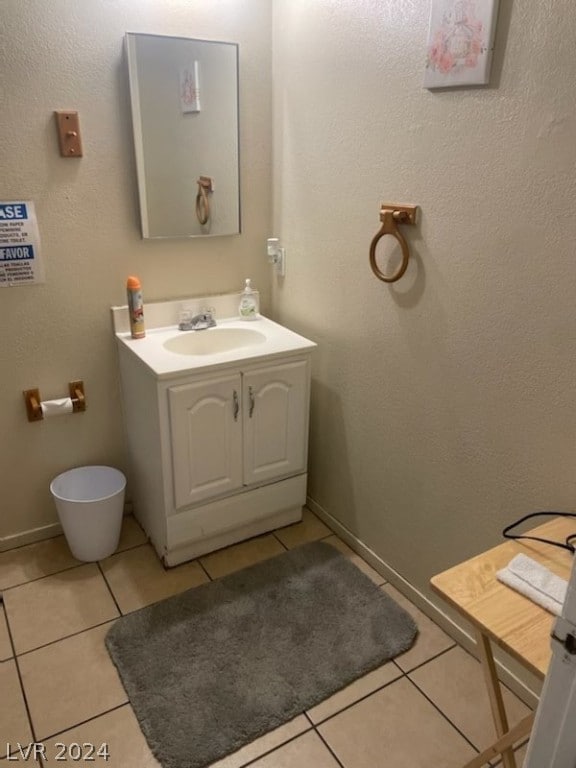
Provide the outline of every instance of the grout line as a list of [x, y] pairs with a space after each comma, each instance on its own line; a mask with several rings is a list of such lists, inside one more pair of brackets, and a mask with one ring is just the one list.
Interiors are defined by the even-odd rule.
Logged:
[[43, 737], [42, 741], [43, 743], [62, 735], [71, 730], [84, 725], [90, 722], [127, 706], [131, 707], [129, 699], [128, 701], [97, 714], [80, 722], [75, 723], [60, 731], [50, 735]]
[[[516, 699], [526, 706], [529, 711], [533, 712], [537, 709], [529, 705], [520, 698], [512, 689], [507, 683], [498, 678], [498, 683], [501, 689], [505, 689]], [[459, 647], [477, 663], [482, 667], [482, 661], [473, 653], [469, 650], [463, 646], [459, 645]]]
[[284, 549], [286, 551], [290, 551], [287, 546], [286, 546], [276, 534], [276, 531], [271, 531], [272, 535], [277, 541]]
[[[247, 766], [252, 765], [260, 760], [264, 757], [270, 755], [277, 750], [282, 748], [304, 735], [305, 733], [309, 733], [315, 729], [311, 726], [305, 730], [300, 732], [286, 740], [281, 742], [275, 746], [262, 752], [255, 757], [252, 757], [244, 763], [239, 764], [238, 768], [247, 768]], [[243, 746], [247, 747], [253, 744], [256, 739], [253, 739]], [[226, 755], [225, 757], [220, 759], [226, 759], [226, 757], [230, 757], [230, 755]], [[268, 733], [272, 733], [275, 731], [268, 731]], [[300, 717], [297, 714], [296, 717]], [[244, 749], [241, 746], [240, 749]], [[283, 726], [279, 726], [280, 728]], [[234, 754], [233, 752], [230, 754]]]
[[420, 693], [441, 715], [462, 737], [477, 753], [479, 753], [479, 749], [466, 735], [448, 716], [407, 674], [406, 678]]
[[36, 743], [36, 734], [25, 689], [19, 663], [18, 656], [17, 656], [13, 637], [7, 610], [5, 612], [5, 619], [10, 641], [14, 655], [13, 659], [17, 673], [21, 689], [23, 699], [33, 740]]
[[120, 616], [118, 616], [85, 628], [76, 632], [74, 632], [38, 646], [20, 653], [14, 655], [17, 658], [33, 653], [38, 650], [43, 649], [67, 639], [71, 638], [105, 625], [117, 621]]
[[8, 640], [10, 648], [11, 654], [6, 658], [0, 660], [0, 666], [6, 662], [11, 660], [16, 657], [16, 652], [14, 644], [8, 623], [8, 617], [6, 607], [0, 603], [0, 622], [1, 620], [2, 612], [4, 615], [4, 619], [8, 636]]
[[[425, 661], [421, 662], [414, 667], [407, 670], [402, 670], [404, 674], [409, 675], [425, 666], [432, 661], [436, 660], [455, 648], [460, 647], [457, 643], [453, 643], [453, 644], [434, 655], [429, 657]], [[396, 663], [394, 658], [394, 663], [401, 669], [400, 665]]]
[[68, 572], [69, 571], [89, 565], [89, 563], [83, 562], [79, 562], [75, 564], [59, 570], [30, 579], [26, 581], [20, 582], [2, 588], [2, 591], [5, 593], [11, 590], [33, 583], [40, 581], [46, 578]]
[[[332, 756], [340, 768], [345, 768], [344, 764], [340, 760], [335, 752], [316, 726], [312, 723], [314, 732], [321, 741]], [[305, 716], [311, 721], [306, 712], [305, 711]]]
[[190, 561], [193, 562], [197, 562], [202, 571], [203, 571], [210, 581], [214, 581], [216, 579], [213, 579], [208, 571], [201, 561], [201, 560], [202, 559], [198, 558], [194, 561]]
[[[399, 672], [398, 676], [386, 683], [377, 687], [334, 712], [316, 723], [313, 723], [307, 712], [304, 713], [312, 723], [314, 728], [324, 724], [330, 720], [368, 698], [374, 694], [383, 690], [393, 684], [398, 682], [401, 678], [407, 676], [397, 665], [394, 665]], [[383, 666], [391, 662], [384, 662]], [[359, 680], [362, 678], [358, 678], [355, 680]], [[377, 667], [374, 671], [380, 667]], [[352, 684], [357, 681], [353, 681]], [[310, 707], [312, 710], [314, 707]]]
[[118, 555], [120, 555], [125, 553], [147, 545], [152, 546], [151, 541], [147, 539], [139, 544], [133, 545], [120, 550], [117, 550], [106, 558], [99, 562], [105, 562], [103, 561]]
[[102, 567], [100, 561], [97, 562], [98, 569], [111, 596], [118, 611], [120, 616], [123, 616], [124, 614], [120, 607], [111, 587], [106, 578], [106, 576]]
[[306, 710], [301, 714], [303, 714], [310, 724], [311, 728], [313, 728], [315, 731], [316, 729], [316, 725], [312, 720], [308, 714], [308, 711]]
[[392, 663], [402, 675], [407, 675], [407, 674], [399, 665], [396, 661], [396, 656], [393, 660], [392, 658]]
[[[78, 561], [78, 562], [70, 566], [21, 582], [0, 588], [1, 591], [5, 593], [10, 590], [20, 587], [54, 576], [70, 571], [74, 569], [83, 567], [92, 563], [88, 562], [82, 562]], [[150, 543], [147, 541], [140, 544], [134, 545], [118, 551], [114, 553], [110, 557], [128, 552]], [[6, 550], [10, 552], [19, 548], [14, 548], [14, 550]], [[34, 546], [32, 545], [22, 545], [25, 546]], [[1, 553], [0, 554], [0, 561], [1, 559]]]
[[[239, 765], [239, 768], [246, 768], [250, 766], [279, 749], [296, 740], [301, 736], [315, 729], [311, 726], [305, 730], [291, 737], [271, 748], [244, 762]], [[255, 740], [243, 746], [249, 746], [254, 743]], [[231, 755], [229, 755], [220, 759], [225, 759]], [[244, 747], [240, 747], [241, 750]], [[267, 732], [272, 733], [273, 731]]]

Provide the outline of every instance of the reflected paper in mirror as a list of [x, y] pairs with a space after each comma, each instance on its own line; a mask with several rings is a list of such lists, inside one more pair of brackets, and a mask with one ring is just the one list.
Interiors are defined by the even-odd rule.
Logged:
[[132, 33], [125, 35], [128, 62], [136, 160], [143, 238], [193, 237], [236, 234], [240, 232], [238, 111], [238, 44], [231, 43]]

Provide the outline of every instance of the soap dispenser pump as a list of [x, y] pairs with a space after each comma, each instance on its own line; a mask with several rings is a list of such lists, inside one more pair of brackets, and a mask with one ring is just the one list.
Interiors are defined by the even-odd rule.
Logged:
[[239, 314], [241, 319], [246, 320], [253, 320], [257, 318], [258, 312], [258, 305], [257, 294], [251, 286], [251, 281], [249, 278], [245, 280], [245, 286], [242, 292], [239, 307]]

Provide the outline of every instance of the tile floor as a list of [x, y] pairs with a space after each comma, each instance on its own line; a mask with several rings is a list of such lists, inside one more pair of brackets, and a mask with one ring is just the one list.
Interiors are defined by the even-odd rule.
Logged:
[[[79, 761], [77, 752], [57, 756], [60, 744], [107, 744], [109, 760], [96, 754], [89, 763], [121, 768], [151, 768], [159, 765], [149, 750], [104, 645], [105, 634], [119, 616], [312, 540], [323, 539], [335, 546], [414, 616], [420, 632], [413, 648], [281, 727], [214, 764], [213, 768], [370, 768], [459, 768], [492, 739], [491, 719], [479, 664], [341, 541], [312, 513], [305, 509], [303, 522], [228, 548], [165, 571], [134, 519], [126, 517], [118, 553], [100, 563], [81, 564], [70, 555], [63, 536], [0, 554], [0, 585], [5, 605], [0, 607], [0, 763], [46, 766]], [[528, 710], [511, 692], [504, 691], [512, 721], [520, 719]], [[46, 752], [25, 758], [18, 747], [36, 741]], [[518, 768], [523, 760], [523, 747], [518, 752]]]

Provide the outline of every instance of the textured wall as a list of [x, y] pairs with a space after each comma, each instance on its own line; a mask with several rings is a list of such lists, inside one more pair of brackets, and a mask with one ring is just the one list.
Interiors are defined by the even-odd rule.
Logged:
[[[0, 540], [53, 523], [56, 516], [48, 490], [49, 479], [66, 468], [87, 463], [123, 464], [124, 443], [117, 383], [117, 369], [108, 307], [125, 302], [124, 280], [132, 271], [142, 278], [145, 300], [239, 290], [248, 275], [267, 297], [268, 267], [264, 253], [270, 218], [271, 57], [270, 46], [270, 3], [266, 0], [121, 0], [49, 0], [3, 0], [0, 48], [0, 76], [3, 108], [0, 112], [1, 162], [0, 199], [30, 199], [36, 202], [47, 276], [45, 285], [4, 289], [0, 294], [0, 436]], [[235, 41], [240, 44], [241, 171], [243, 230], [242, 236], [194, 240], [143, 242], [140, 237], [126, 67], [123, 55], [123, 37], [126, 30]], [[64, 396], [69, 379], [84, 378], [89, 406], [86, 413], [32, 425], [26, 421], [21, 390], [38, 385], [44, 398]], [[86, 156], [80, 160], [60, 159], [52, 113], [54, 109], [78, 109]]]
[[[501, 1], [492, 88], [431, 92], [421, 89], [429, 3], [406, 0], [277, 0], [275, 35], [275, 230], [288, 248], [287, 276], [273, 296], [279, 318], [319, 342], [314, 369], [310, 495], [414, 583], [423, 587], [431, 573], [497, 541], [502, 524], [530, 509], [574, 507], [576, 414], [574, 403], [576, 188], [574, 14], [568, 0], [549, 3]], [[124, 276], [133, 271], [142, 277], [146, 299], [234, 290], [249, 273], [264, 290], [269, 270], [262, 257], [262, 241], [269, 233], [270, 90], [269, 1], [260, 0], [75, 1], [3, 0], [0, 49], [2, 165], [0, 199], [31, 199], [36, 202], [46, 263], [47, 284], [0, 291], [0, 452], [2, 492], [0, 538], [49, 524], [56, 518], [46, 486], [57, 472], [80, 463], [107, 462], [123, 465], [123, 438], [107, 307], [124, 301]], [[122, 39], [126, 30], [239, 41], [240, 45], [242, 236], [205, 241], [141, 242]], [[383, 200], [416, 202], [422, 207], [421, 224], [409, 237], [414, 256], [409, 272], [395, 288], [381, 284], [368, 270], [367, 251]], [[68, 379], [84, 377], [90, 404], [87, 414], [31, 425], [25, 419], [20, 390], [39, 385], [45, 398], [63, 395]], [[58, 157], [52, 109], [79, 109], [86, 156], [77, 162]]]
[[[503, 525], [532, 509], [574, 509], [576, 500], [575, 313], [576, 263], [576, 119], [574, 106], [576, 18], [570, 0], [514, 2], [502, 0], [491, 88], [432, 91], [422, 89], [429, 3], [410, 0], [282, 0], [276, 4], [274, 35], [275, 231], [283, 238], [288, 255], [286, 280], [273, 289], [278, 318], [318, 342], [313, 378], [309, 495], [413, 583], [424, 589], [430, 575], [498, 541]], [[421, 205], [422, 218], [417, 230], [406, 232], [414, 255], [406, 277], [391, 287], [374, 278], [368, 266], [368, 245], [377, 228], [380, 201], [412, 202]], [[382, 251], [382, 266], [396, 258], [388, 244]]]

